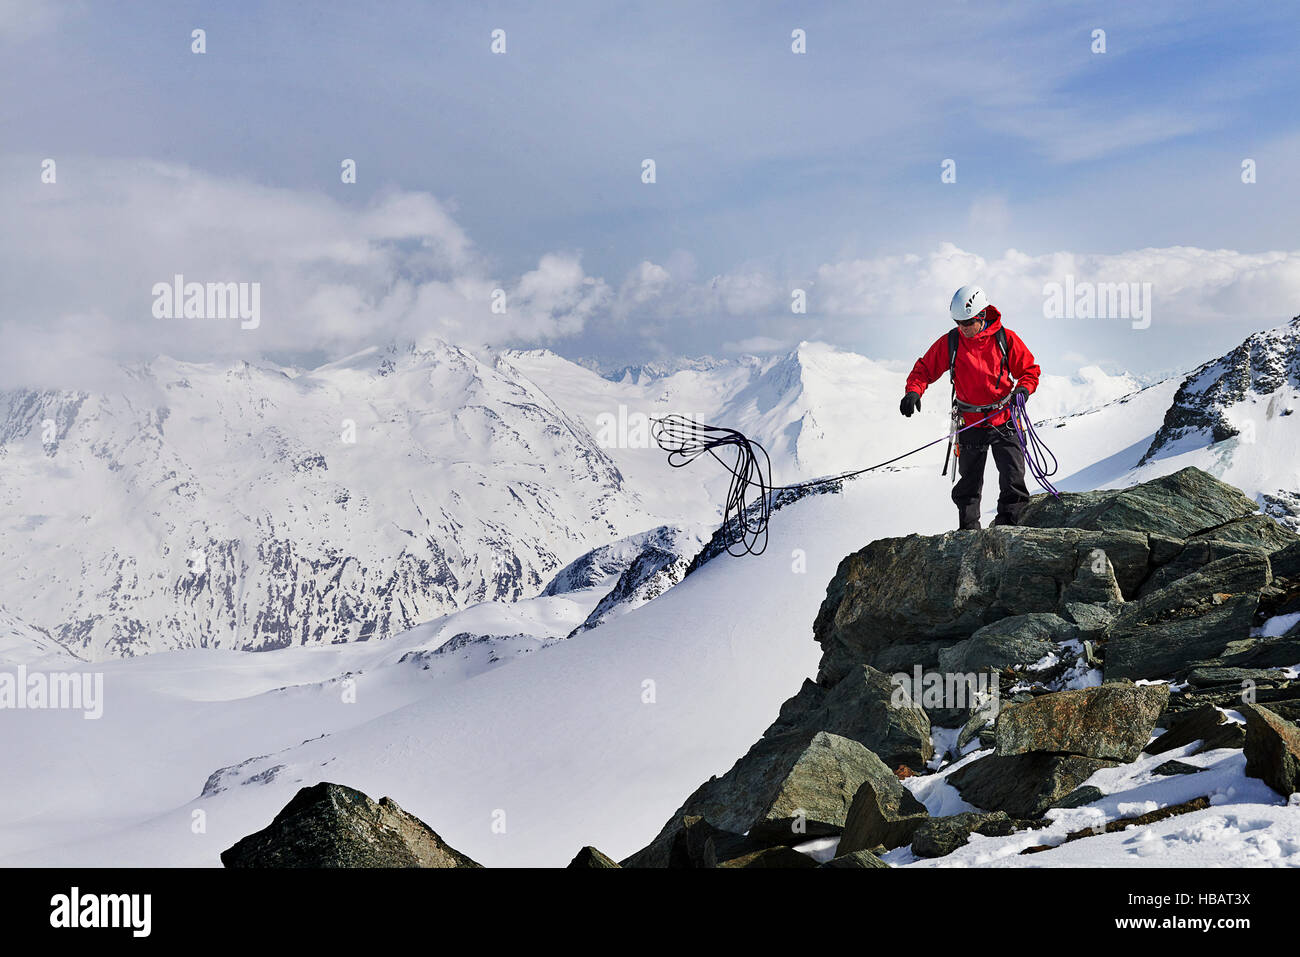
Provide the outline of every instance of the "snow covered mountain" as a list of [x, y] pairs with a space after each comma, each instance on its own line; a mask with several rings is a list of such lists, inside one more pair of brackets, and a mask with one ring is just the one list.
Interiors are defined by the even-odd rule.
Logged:
[[716, 359], [710, 356], [700, 357], [676, 357], [625, 366], [603, 373], [605, 378], [615, 382], [629, 382], [633, 384], [643, 384], [650, 381], [666, 378], [683, 371], [710, 372], [725, 368], [744, 367], [752, 368], [762, 364], [762, 360], [752, 356], [746, 356], [735, 359]]
[[1140, 463], [1139, 475], [1193, 464], [1255, 495], [1265, 512], [1300, 532], [1300, 418], [1295, 415], [1300, 406], [1300, 316], [1286, 325], [1252, 335], [1233, 351], [1196, 369], [1182, 382]]
[[[714, 522], [726, 475], [720, 469], [670, 470], [650, 437], [649, 419], [674, 411], [738, 428], [769, 448], [776, 482], [789, 482], [861, 466], [947, 429], [940, 403], [930, 402], [919, 420], [890, 416], [906, 364], [877, 362], [821, 344], [804, 343], [784, 357], [671, 362], [613, 381], [545, 350], [480, 355], [434, 340], [420, 346], [369, 350], [308, 372], [248, 362], [230, 368], [160, 359], [131, 370], [121, 391], [104, 393], [15, 391], [0, 393], [0, 567], [6, 583], [0, 598], [15, 615], [81, 656], [96, 659], [193, 646], [255, 650], [388, 637], [477, 602], [520, 599], [538, 594], [561, 567], [589, 551], [650, 530]], [[1075, 381], [1045, 378], [1039, 402], [1069, 408], [1132, 390], [1132, 381], [1096, 372]], [[693, 555], [645, 554], [636, 566], [649, 576], [620, 594], [624, 609], [667, 586]], [[690, 535], [671, 534], [672, 548], [694, 549]]]
[[1175, 453], [1179, 447], [1188, 448], [1225, 441], [1253, 428], [1253, 419], [1248, 412], [1244, 419], [1233, 415], [1243, 403], [1254, 405], [1262, 398], [1272, 399], [1264, 414], [1267, 419], [1294, 413], [1294, 397], [1300, 386], [1300, 316], [1286, 325], [1254, 334], [1225, 356], [1207, 362], [1195, 370], [1182, 382], [1162, 425], [1142, 459], [1143, 464], [1162, 453]]
[[471, 603], [536, 595], [557, 569], [591, 548], [655, 524], [611, 458], [579, 424], [506, 361], [485, 359], [438, 341], [419, 349], [375, 349], [306, 373], [245, 363], [226, 369], [159, 359], [132, 372], [122, 393], [101, 394], [18, 391], [0, 395], [0, 561], [5, 601], [13, 612], [88, 658], [131, 655], [177, 647], [269, 648], [385, 637]]

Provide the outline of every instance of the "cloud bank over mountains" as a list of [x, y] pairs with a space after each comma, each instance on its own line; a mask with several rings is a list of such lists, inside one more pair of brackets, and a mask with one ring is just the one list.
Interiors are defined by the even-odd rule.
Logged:
[[[456, 206], [425, 192], [388, 189], [357, 205], [317, 192], [271, 187], [150, 161], [62, 159], [56, 185], [42, 184], [31, 173], [39, 159], [6, 160], [0, 196], [11, 217], [0, 241], [0, 280], [9, 293], [0, 331], [7, 345], [2, 374], [21, 384], [87, 387], [117, 363], [163, 354], [204, 362], [267, 355], [310, 366], [385, 341], [436, 337], [472, 346], [547, 346], [562, 352], [652, 357], [680, 351], [683, 343], [699, 344], [697, 351], [778, 351], [812, 337], [882, 358], [906, 358], [911, 348], [942, 333], [950, 290], [976, 277], [1016, 327], [1030, 329], [1040, 350], [1078, 368], [1106, 353], [1079, 348], [1080, 325], [1044, 316], [1045, 287], [1055, 283], [1150, 283], [1153, 321], [1161, 330], [1227, 322], [1269, 323], [1293, 315], [1300, 300], [1300, 249], [1255, 253], [1177, 246], [1103, 254], [1065, 250], [1033, 255], [1012, 248], [990, 258], [945, 242], [919, 252], [826, 262], [805, 276], [783, 275], [767, 266], [741, 263], [722, 275], [701, 275], [688, 249], [662, 262], [643, 261], [622, 277], [588, 274], [581, 249], [540, 250], [533, 269], [507, 276], [458, 222]], [[224, 319], [155, 319], [150, 289], [179, 273], [188, 281], [260, 283], [262, 318], [255, 330]], [[1126, 319], [1101, 316], [1083, 338], [1116, 342], [1112, 357], [1138, 373], [1152, 360]], [[806, 313], [791, 311], [799, 289], [806, 300]]]

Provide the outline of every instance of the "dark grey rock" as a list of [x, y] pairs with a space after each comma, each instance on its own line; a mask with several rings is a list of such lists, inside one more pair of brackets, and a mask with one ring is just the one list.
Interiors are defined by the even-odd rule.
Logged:
[[939, 651], [939, 667], [942, 672], [966, 674], [984, 671], [999, 671], [1010, 666], [1032, 664], [1048, 654], [1058, 651], [1058, 642], [1079, 638], [1079, 629], [1055, 613], [1043, 612], [1007, 617], [978, 629], [970, 638]]
[[1240, 710], [1247, 722], [1244, 748], [1246, 759], [1246, 775], [1261, 779], [1284, 798], [1300, 790], [1300, 727], [1261, 705], [1243, 705]]
[[1156, 755], [1187, 746], [1199, 740], [1204, 744], [1197, 752], [1222, 748], [1239, 748], [1244, 746], [1245, 731], [1242, 725], [1230, 719], [1215, 707], [1207, 706], [1178, 713], [1168, 718], [1162, 716], [1161, 723], [1166, 723], [1166, 731], [1145, 746], [1145, 753]]
[[[888, 649], [901, 644], [916, 650], [962, 641], [983, 626], [1011, 615], [1056, 611], [1062, 590], [1076, 579], [1078, 555], [1099, 548], [1106, 553], [1126, 594], [1134, 594], [1149, 570], [1146, 536], [1136, 532], [996, 527], [980, 531], [876, 540], [843, 560], [829, 585], [813, 631], [824, 652], [817, 683], [828, 687], [863, 662], [880, 668]], [[928, 668], [938, 664], [937, 655], [931, 660], [910, 662]]]
[[1188, 537], [1188, 545], [1197, 540], [1213, 540], [1217, 542], [1231, 542], [1261, 548], [1268, 552], [1277, 551], [1300, 541], [1300, 537], [1267, 515], [1254, 514], [1228, 521], [1216, 526], [1196, 532]]
[[680, 829], [673, 836], [667, 866], [674, 869], [716, 868], [722, 862], [745, 857], [772, 847], [771, 843], [762, 841], [716, 827], [699, 815], [687, 815], [682, 820]]
[[1230, 653], [1215, 660], [1215, 664], [1227, 668], [1268, 669], [1293, 666], [1300, 663], [1300, 623], [1286, 634], [1277, 638], [1266, 638], [1248, 639], [1229, 649]]
[[845, 820], [844, 829], [837, 852], [843, 854], [882, 845], [890, 849], [908, 844], [916, 827], [928, 818], [928, 811], [883, 763], [877, 761], [870, 769], [854, 797]]
[[1175, 559], [1155, 569], [1138, 591], [1139, 599], [1168, 586], [1181, 578], [1199, 571], [1215, 562], [1236, 555], [1244, 555], [1252, 557], [1257, 561], [1267, 560], [1268, 550], [1255, 545], [1228, 541], [1199, 539], [1188, 541], [1184, 548]]
[[1254, 669], [1235, 667], [1208, 666], [1206, 667], [1194, 667], [1187, 673], [1186, 680], [1191, 686], [1199, 688], [1226, 685], [1244, 687], [1246, 682], [1257, 685], [1265, 683], [1276, 683], [1288, 680], [1285, 672], [1278, 670]]
[[698, 816], [720, 830], [741, 834], [746, 832], [768, 844], [794, 844], [813, 837], [838, 834], [856, 792], [867, 775], [882, 765], [881, 759], [854, 740], [823, 732], [797, 731], [761, 738], [725, 775], [709, 779], [692, 793], [649, 845], [621, 862], [624, 867], [667, 867], [673, 842], [687, 817]]
[[807, 718], [822, 706], [828, 691], [809, 679], [805, 678], [798, 692], [783, 703], [780, 708], [777, 719], [764, 731], [764, 736], [772, 736], [798, 730], [807, 726]]
[[1078, 756], [1037, 753], [1025, 753], [1004, 756], [995, 754], [975, 760], [949, 775], [947, 779], [967, 802], [985, 810], [1002, 810], [1012, 817], [1037, 818], [1100, 769], [1116, 766], [1118, 762]]
[[923, 822], [914, 832], [911, 846], [914, 856], [925, 858], [936, 858], [945, 856], [968, 843], [971, 833], [983, 833], [990, 830], [1003, 834], [1010, 833], [1013, 826], [1011, 820], [1004, 811], [997, 811], [990, 813], [968, 812], [942, 817], [933, 817]]
[[1069, 604], [1078, 603], [1102, 605], [1123, 601], [1123, 595], [1115, 575], [1113, 566], [1103, 548], [1079, 548], [1076, 557], [1076, 572], [1074, 580], [1063, 589], [1057, 606], [1063, 610]]
[[1173, 678], [1185, 673], [1190, 662], [1215, 657], [1237, 641], [1248, 637], [1258, 603], [1260, 590], [1272, 580], [1267, 558], [1257, 554], [1237, 554], [1215, 561], [1155, 592], [1123, 606], [1107, 631], [1105, 678]]
[[586, 846], [581, 849], [568, 866], [569, 869], [607, 869], [620, 867], [617, 863], [592, 846]]
[[1150, 552], [1150, 559], [1153, 566], [1162, 566], [1176, 559], [1186, 544], [1182, 537], [1172, 537], [1153, 533], [1148, 536]]
[[223, 866], [244, 868], [479, 867], [474, 861], [447, 845], [432, 829], [385, 797], [377, 803], [361, 792], [336, 784], [325, 782], [301, 789], [266, 828], [242, 839], [221, 854]]
[[[804, 706], [783, 710], [776, 726], [790, 726], [806, 732], [824, 731], [854, 740], [873, 752], [892, 768], [904, 765], [918, 771], [933, 757], [930, 719], [921, 707], [907, 703], [906, 684], [896, 685], [891, 677], [869, 666], [852, 668], [831, 690], [826, 691], [808, 681], [797, 697], [804, 699]], [[809, 685], [819, 690], [816, 694], [808, 690]]]
[[1119, 603], [1103, 605], [1067, 602], [1063, 603], [1062, 614], [1064, 618], [1078, 627], [1080, 640], [1095, 641], [1104, 635], [1106, 629], [1114, 619]]
[[1203, 770], [1202, 768], [1179, 761], [1175, 760], [1170, 760], [1159, 765], [1153, 769], [1151, 773], [1162, 776], [1172, 776], [1198, 773]]
[[1270, 554], [1270, 561], [1273, 574], [1279, 579], [1300, 580], [1300, 542], [1294, 542]]

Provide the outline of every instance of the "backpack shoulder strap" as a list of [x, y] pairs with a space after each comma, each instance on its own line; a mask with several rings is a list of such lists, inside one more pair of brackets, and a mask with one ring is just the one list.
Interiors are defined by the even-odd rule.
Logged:
[[959, 334], [958, 329], [955, 327], [948, 332], [948, 346], [950, 379], [955, 379], [955, 361], [958, 348]]
[[1009, 383], [1012, 381], [1009, 367], [1009, 347], [1005, 328], [999, 327], [994, 334], [1001, 353], [1002, 359], [1002, 372], [1006, 374]]

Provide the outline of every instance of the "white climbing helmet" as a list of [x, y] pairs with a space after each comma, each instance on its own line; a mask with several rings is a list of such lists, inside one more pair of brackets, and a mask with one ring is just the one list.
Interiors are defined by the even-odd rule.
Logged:
[[981, 287], [974, 285], [964, 285], [956, 291], [950, 305], [950, 315], [955, 322], [967, 321], [984, 310], [989, 304], [986, 294]]

